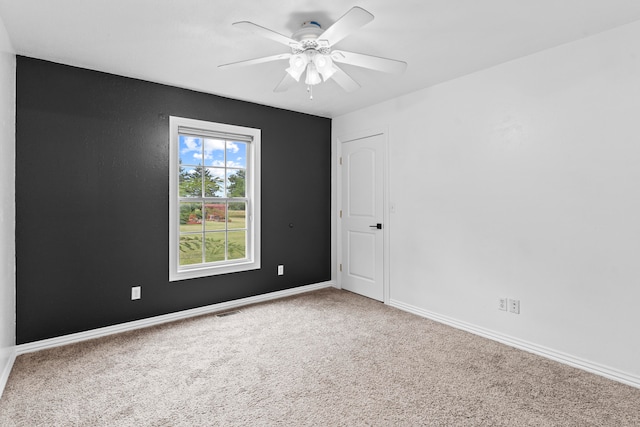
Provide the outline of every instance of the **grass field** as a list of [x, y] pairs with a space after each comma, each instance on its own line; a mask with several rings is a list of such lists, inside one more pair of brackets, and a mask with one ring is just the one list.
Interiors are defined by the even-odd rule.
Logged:
[[[246, 222], [245, 211], [230, 211], [228, 213], [228, 218], [231, 220], [228, 223], [228, 230], [237, 229], [246, 229]], [[225, 230], [226, 222], [224, 221], [204, 221], [205, 231], [218, 231]], [[202, 232], [202, 224], [180, 224], [180, 232]]]
[[[244, 258], [246, 254], [246, 222], [245, 211], [236, 211], [228, 210], [228, 216], [229, 222], [221, 221], [204, 221], [204, 240], [205, 262], [211, 262]], [[180, 239], [179, 264], [184, 265], [198, 264], [202, 262], [203, 240], [202, 234], [203, 224], [180, 224], [180, 230], [181, 234]], [[225, 258], [225, 246], [228, 250]], [[225, 234], [225, 226], [229, 227]], [[183, 233], [195, 233], [193, 234], [182, 234]]]

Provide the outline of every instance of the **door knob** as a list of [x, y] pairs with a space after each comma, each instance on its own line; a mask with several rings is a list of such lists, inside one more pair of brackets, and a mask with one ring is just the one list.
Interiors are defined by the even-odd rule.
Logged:
[[369, 227], [371, 228], [382, 229], [382, 224], [380, 223], [375, 224], [377, 225], [370, 225]]

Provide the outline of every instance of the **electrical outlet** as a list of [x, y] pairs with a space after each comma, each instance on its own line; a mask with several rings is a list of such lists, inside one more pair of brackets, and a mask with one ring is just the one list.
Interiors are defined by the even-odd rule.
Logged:
[[507, 311], [507, 298], [499, 298], [499, 310], [503, 311]]
[[284, 275], [284, 265], [278, 265], [277, 273], [279, 276]]
[[131, 299], [133, 300], [137, 300], [141, 298], [141, 288], [140, 286], [136, 286], [131, 288]]
[[520, 312], [520, 300], [510, 299], [509, 298], [508, 303], [509, 312], [516, 314], [519, 314]]

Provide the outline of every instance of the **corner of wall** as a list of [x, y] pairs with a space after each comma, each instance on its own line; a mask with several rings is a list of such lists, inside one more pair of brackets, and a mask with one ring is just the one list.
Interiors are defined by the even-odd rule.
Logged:
[[15, 359], [15, 345], [16, 341], [15, 332], [15, 238], [15, 134], [16, 96], [16, 56], [3, 21], [0, 16], [0, 243], [0, 299], [0, 397], [3, 391]]
[[6, 349], [0, 357], [3, 363], [0, 367], [0, 400], [2, 396], [14, 363], [15, 362], [16, 354], [15, 346]]

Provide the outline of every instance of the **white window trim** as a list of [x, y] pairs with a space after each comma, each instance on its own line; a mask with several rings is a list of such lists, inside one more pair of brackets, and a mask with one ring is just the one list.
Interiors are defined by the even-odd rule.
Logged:
[[[173, 281], [260, 269], [261, 225], [260, 183], [261, 137], [261, 131], [257, 129], [185, 118], [170, 116], [169, 197], [169, 281]], [[247, 231], [248, 235], [247, 250], [247, 258], [239, 261], [229, 261], [201, 266], [180, 268], [178, 264], [179, 220], [179, 184], [178, 180], [179, 142], [178, 131], [179, 127], [185, 127], [218, 133], [222, 133], [251, 136], [252, 141], [247, 149], [247, 167], [251, 169], [248, 174], [247, 197], [250, 201], [251, 211], [247, 218]]]

